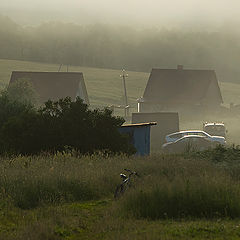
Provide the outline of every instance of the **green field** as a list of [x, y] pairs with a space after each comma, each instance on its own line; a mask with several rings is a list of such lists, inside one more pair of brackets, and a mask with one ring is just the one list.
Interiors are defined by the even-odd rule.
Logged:
[[[239, 186], [239, 163], [240, 159], [239, 150], [229, 149], [223, 158], [215, 162], [214, 158], [220, 153], [210, 153], [210, 156], [175, 155], [171, 156], [157, 155], [149, 157], [129, 157], [124, 156], [106, 157], [100, 155], [81, 157], [77, 157], [70, 153], [51, 155], [41, 155], [33, 157], [14, 157], [10, 159], [0, 158], [0, 240], [45, 240], [120, 239], [148, 239], [152, 240], [159, 239], [240, 239], [240, 222], [239, 218], [240, 208], [239, 199], [240, 195]], [[118, 200], [113, 200], [113, 194], [116, 187], [120, 182], [119, 174], [125, 168], [133, 169], [139, 173], [140, 177], [134, 180], [131, 188]], [[161, 190], [161, 195], [157, 194], [156, 189]], [[140, 197], [143, 192], [146, 198]], [[139, 212], [139, 208], [146, 211]], [[157, 212], [159, 216], [153, 216]], [[229, 154], [231, 159], [226, 158]], [[175, 212], [171, 210], [175, 207]]]
[[[83, 67], [69, 66], [69, 71], [79, 72], [83, 72], [87, 89], [89, 96], [90, 102], [93, 107], [100, 107], [112, 105], [120, 105], [124, 103], [123, 98], [123, 94], [122, 79], [120, 78], [121, 70], [117, 70], [103, 69]], [[0, 86], [3, 87], [9, 82], [12, 71], [58, 71], [59, 65], [19, 61], [7, 60], [0, 60]], [[129, 76], [127, 79], [127, 87], [130, 105], [136, 110], [137, 106], [136, 100], [142, 95], [148, 78], [149, 73], [135, 72], [128, 72]], [[62, 71], [66, 71], [66, 66], [62, 66]], [[123, 110], [118, 113], [123, 115]]]
[[[83, 67], [73, 66], [69, 66], [69, 71], [83, 72], [91, 104], [95, 107], [95, 106], [100, 107], [107, 106], [112, 104], [117, 105], [123, 104], [123, 90], [122, 81], [120, 77], [121, 72], [120, 68], [119, 70], [104, 69]], [[10, 60], [3, 60], [3, 58], [0, 62], [0, 86], [3, 87], [8, 84], [12, 71], [58, 71], [59, 65], [53, 64], [47, 64], [41, 63], [20, 61]], [[136, 100], [143, 95], [144, 90], [150, 73], [140, 72], [136, 72], [128, 71], [129, 76], [127, 79], [127, 88], [129, 99], [131, 106], [136, 111], [137, 107]], [[225, 104], [227, 105], [231, 102], [236, 103], [240, 103], [240, 84], [221, 82], [220, 86]], [[66, 71], [66, 66], [62, 66], [62, 71]]]

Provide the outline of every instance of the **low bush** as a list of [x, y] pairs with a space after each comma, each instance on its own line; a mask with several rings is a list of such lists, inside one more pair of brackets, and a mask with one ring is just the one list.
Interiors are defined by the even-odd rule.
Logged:
[[207, 150], [202, 152], [193, 152], [187, 155], [191, 158], [203, 159], [207, 159], [215, 163], [227, 163], [228, 165], [231, 164], [239, 164], [240, 162], [240, 147], [235, 145], [229, 146], [218, 145], [216, 148]]
[[102, 110], [96, 109], [91, 111], [85, 103], [79, 98], [74, 101], [67, 97], [58, 101], [47, 101], [44, 106], [37, 110], [31, 105], [10, 100], [5, 93], [5, 95], [0, 96], [0, 112], [4, 113], [0, 117], [0, 154], [20, 154], [29, 155], [38, 154], [42, 152], [48, 152], [55, 153], [58, 151], [64, 152], [66, 148], [75, 150], [80, 154], [92, 154], [97, 151], [104, 151], [110, 153], [122, 153], [131, 154], [135, 153], [134, 147], [130, 142], [128, 136], [120, 134], [118, 128], [123, 124], [124, 119], [120, 117], [114, 117], [111, 111], [107, 109]]

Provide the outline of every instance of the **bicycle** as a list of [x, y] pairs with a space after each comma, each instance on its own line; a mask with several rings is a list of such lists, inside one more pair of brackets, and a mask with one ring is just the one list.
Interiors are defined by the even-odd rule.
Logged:
[[124, 169], [125, 171], [129, 173], [129, 175], [128, 176], [122, 173], [121, 172], [120, 176], [122, 180], [122, 183], [119, 185], [117, 187], [114, 194], [114, 198], [116, 199], [120, 197], [131, 185], [131, 180], [132, 176], [135, 176], [140, 177], [138, 173], [136, 172], [134, 172], [128, 169]]

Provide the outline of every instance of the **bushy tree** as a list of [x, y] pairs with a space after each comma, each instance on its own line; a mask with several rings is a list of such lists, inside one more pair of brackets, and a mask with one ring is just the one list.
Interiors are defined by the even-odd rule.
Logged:
[[15, 102], [19, 102], [24, 104], [25, 105], [32, 105], [37, 104], [38, 100], [38, 96], [31, 82], [26, 79], [18, 79], [18, 80], [10, 84], [9, 85], [6, 89], [2, 91], [1, 95], [3, 96], [5, 95], [9, 100], [10, 101]]
[[[17, 114], [13, 114], [6, 118], [0, 128], [0, 138], [1, 140], [0, 153], [29, 154], [37, 154], [41, 152], [49, 152], [64, 151], [67, 147], [75, 150], [82, 154], [93, 153], [97, 151], [108, 151], [114, 153], [122, 153], [131, 154], [135, 152], [134, 148], [130, 143], [128, 137], [120, 134], [118, 129], [125, 120], [122, 118], [112, 116], [112, 112], [106, 109], [102, 110], [96, 109], [91, 111], [85, 103], [78, 97], [74, 102], [69, 97], [58, 101], [47, 101], [44, 106], [37, 110], [26, 105], [14, 105], [19, 107]], [[16, 102], [11, 103], [16, 104]]]

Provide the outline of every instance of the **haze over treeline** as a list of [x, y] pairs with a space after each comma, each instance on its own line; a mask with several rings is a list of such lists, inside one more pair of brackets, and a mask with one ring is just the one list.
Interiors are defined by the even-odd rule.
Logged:
[[19, 23], [28, 25], [41, 23], [42, 21], [57, 20], [79, 23], [79, 24], [88, 23], [97, 23], [126, 24], [134, 26], [153, 26], [170, 28], [171, 27], [190, 28], [194, 27], [211, 29], [227, 22], [239, 21], [239, 8], [240, 4], [238, 0], [200, 0], [150, 0], [75, 0], [10, 0], [1, 0], [0, 5], [0, 13], [8, 15], [15, 21]]
[[12, 0], [11, 1], [2, 0], [0, 4], [0, 58], [86, 66], [92, 67], [111, 68], [119, 69], [124, 67], [129, 70], [144, 71], [150, 71], [152, 67], [174, 68], [180, 63], [187, 68], [208, 69], [215, 69], [220, 80], [240, 82], [240, 71], [239, 67], [240, 57], [240, 36], [237, 10], [239, 5], [238, 1], [233, 0], [229, 2], [219, 0], [205, 1], [190, 0], [176, 1], [164, 1], [150, 0], [146, 1], [130, 0], [106, 0], [98, 1], [94, 0], [82, 1], [71, 0], [47, 1]]

